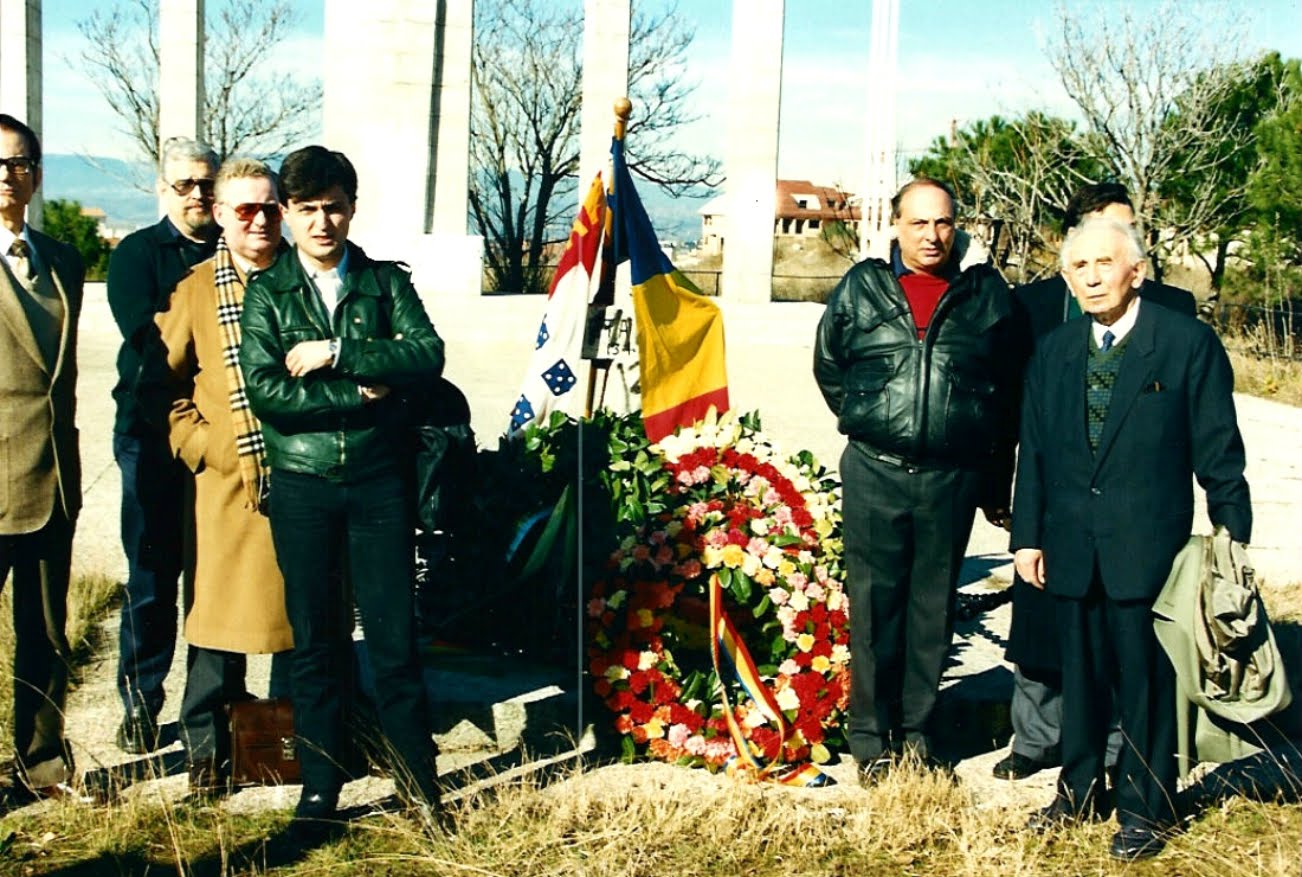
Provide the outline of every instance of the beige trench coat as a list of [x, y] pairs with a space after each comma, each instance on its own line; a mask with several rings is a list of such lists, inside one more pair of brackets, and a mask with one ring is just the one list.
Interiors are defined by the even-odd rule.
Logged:
[[277, 564], [267, 517], [248, 507], [239, 471], [227, 379], [223, 363], [223, 338], [217, 322], [213, 260], [198, 264], [173, 292], [168, 309], [159, 313], [156, 320], [166, 352], [170, 402], [168, 417], [170, 443], [174, 453], [195, 475], [193, 578], [193, 596], [183, 631], [188, 642], [198, 646], [246, 654], [271, 653], [291, 648], [293, 643], [284, 600], [284, 584]]

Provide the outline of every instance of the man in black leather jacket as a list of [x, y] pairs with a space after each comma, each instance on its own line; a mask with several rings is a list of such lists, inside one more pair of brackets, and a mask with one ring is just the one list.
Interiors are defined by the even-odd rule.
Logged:
[[431, 818], [438, 805], [434, 745], [417, 646], [413, 597], [414, 526], [404, 471], [406, 433], [397, 401], [389, 392], [430, 381], [443, 370], [443, 347], [403, 265], [372, 260], [346, 238], [357, 194], [357, 175], [345, 155], [311, 145], [288, 155], [280, 170], [280, 198], [296, 245], [250, 282], [243, 301], [241, 360], [250, 406], [261, 421], [271, 473], [269, 515], [276, 556], [285, 581], [286, 608], [294, 636], [293, 709], [304, 786], [295, 812], [295, 828], [309, 832], [333, 818], [344, 776], [341, 766], [347, 742], [341, 683], [350, 669], [347, 583], [360, 613], [377, 692], [377, 710], [398, 791], [418, 815]]
[[904, 753], [930, 763], [928, 726], [952, 632], [953, 596], [977, 506], [995, 523], [1006, 523], [1021, 374], [1026, 355], [1025, 325], [1004, 282], [957, 230], [953, 195], [941, 182], [918, 178], [902, 188], [891, 203], [898, 239], [890, 263], [871, 258], [851, 268], [833, 292], [817, 333], [814, 361], [815, 379], [849, 442], [841, 460], [846, 574], [852, 614], [849, 743], [865, 787], [881, 780]]

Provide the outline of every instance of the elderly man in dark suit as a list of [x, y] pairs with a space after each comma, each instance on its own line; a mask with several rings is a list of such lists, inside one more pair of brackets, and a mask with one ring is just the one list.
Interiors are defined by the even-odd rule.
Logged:
[[0, 588], [11, 571], [15, 642], [13, 728], [17, 767], [5, 795], [10, 806], [65, 793], [72, 775], [72, 756], [64, 738], [63, 709], [68, 677], [68, 645], [64, 632], [74, 526], [81, 502], [78, 436], [75, 428], [76, 336], [82, 298], [83, 264], [76, 250], [31, 228], [25, 221], [25, 210], [41, 181], [41, 148], [34, 131], [10, 115], [0, 114], [0, 434]]
[[1188, 316], [1145, 302], [1138, 294], [1144, 280], [1144, 252], [1132, 227], [1111, 218], [1089, 219], [1067, 236], [1062, 255], [1063, 272], [1087, 320], [1070, 321], [1040, 341], [1026, 378], [1012, 528], [1015, 567], [1025, 581], [1054, 595], [1063, 671], [1062, 768], [1054, 801], [1030, 820], [1034, 831], [1102, 814], [1105, 742], [1115, 699], [1124, 734], [1115, 799], [1120, 826], [1110, 846], [1114, 858], [1133, 859], [1156, 855], [1178, 822], [1175, 806], [1174, 672], [1157, 645], [1150, 609], [1193, 525], [1193, 475], [1206, 491], [1209, 518], [1243, 543], [1250, 537], [1251, 515], [1243, 446], [1232, 401], [1233, 375], [1225, 351], [1210, 328]]
[[[993, 772], [997, 778], [1018, 780], [1060, 764], [1061, 678], [1057, 638], [1050, 634], [1054, 614], [1053, 599], [1016, 577], [1013, 586], [1013, 611], [1006, 656], [1014, 665], [1014, 686], [1010, 712], [1014, 735], [1009, 754], [994, 765]], [[1068, 320], [1081, 316], [1080, 308], [1061, 273], [1014, 289], [1014, 295], [1026, 314], [1034, 338], [1040, 338]], [[1070, 232], [1085, 218], [1109, 217], [1133, 226], [1135, 221], [1133, 207], [1125, 188], [1114, 181], [1083, 185], [1070, 199], [1064, 214], [1064, 233]], [[1196, 312], [1196, 301], [1190, 292], [1145, 279], [1138, 292], [1143, 300], [1193, 316]], [[1109, 765], [1115, 764], [1120, 745], [1120, 733], [1114, 729], [1109, 744]]]

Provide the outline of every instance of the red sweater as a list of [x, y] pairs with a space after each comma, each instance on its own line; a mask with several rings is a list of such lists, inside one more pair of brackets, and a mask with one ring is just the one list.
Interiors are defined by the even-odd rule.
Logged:
[[898, 278], [912, 311], [919, 339], [923, 339], [939, 301], [950, 283], [947, 279], [920, 273], [905, 273]]

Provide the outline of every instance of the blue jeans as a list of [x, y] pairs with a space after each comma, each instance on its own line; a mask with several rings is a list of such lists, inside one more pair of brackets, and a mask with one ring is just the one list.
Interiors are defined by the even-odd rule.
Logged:
[[156, 717], [164, 701], [164, 682], [172, 663], [177, 635], [178, 607], [178, 582], [182, 569], [185, 520], [189, 517], [184, 510], [187, 470], [173, 457], [165, 438], [155, 435], [143, 437], [114, 432], [113, 447], [122, 482], [121, 533], [128, 571], [120, 622], [118, 688], [124, 707], [129, 712], [140, 705]]
[[347, 582], [359, 611], [376, 685], [376, 709], [383, 733], [382, 749], [387, 753], [401, 793], [412, 799], [436, 802], [435, 752], [417, 645], [414, 598], [414, 523], [404, 485], [396, 472], [349, 484], [277, 469], [272, 474], [269, 513], [277, 559], [285, 581], [286, 608], [294, 636], [292, 696], [305, 794], [336, 794], [345, 778], [339, 763], [345, 758], [346, 717], [345, 704], [353, 660], [350, 636], [352, 616], [346, 578], [335, 574], [342, 563], [347, 562]]

